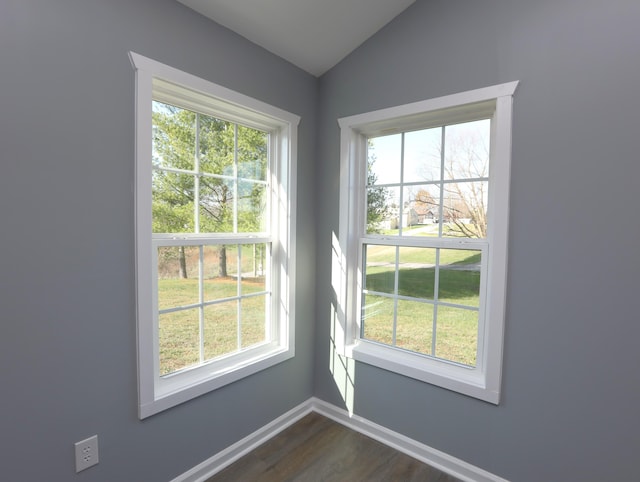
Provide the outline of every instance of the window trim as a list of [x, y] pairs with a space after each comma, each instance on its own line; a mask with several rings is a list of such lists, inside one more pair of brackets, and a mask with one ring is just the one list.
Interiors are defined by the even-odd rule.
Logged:
[[[334, 257], [334, 286], [338, 295], [337, 325], [334, 329], [335, 345], [338, 353], [362, 362], [495, 404], [500, 400], [506, 297], [512, 118], [512, 103], [518, 81], [497, 85], [342, 118], [338, 120], [341, 133], [339, 252]], [[360, 307], [362, 245], [365, 222], [366, 162], [367, 138], [481, 119], [492, 118], [488, 213], [491, 219], [486, 240], [488, 259], [487, 269], [482, 271], [482, 276], [486, 276], [487, 291], [484, 300], [484, 321], [478, 335], [478, 353], [480, 358], [475, 369], [369, 341], [360, 338]], [[461, 247], [466, 243], [473, 245], [469, 240], [460, 240]]]
[[[130, 61], [135, 70], [136, 85], [135, 224], [135, 246], [138, 394], [138, 416], [142, 419], [289, 359], [295, 355], [295, 299], [291, 287], [295, 286], [295, 251], [297, 127], [301, 117], [255, 99], [135, 53], [129, 52]], [[158, 345], [158, 326], [154, 319], [157, 302], [152, 273], [154, 273], [151, 205], [152, 137], [152, 100], [169, 100], [181, 97], [181, 104], [226, 120], [269, 131], [275, 141], [272, 148], [276, 156], [271, 171], [271, 203], [274, 220], [272, 238], [273, 271], [277, 271], [273, 286], [272, 303], [277, 310], [278, 338], [236, 354], [164, 377], [159, 376]]]

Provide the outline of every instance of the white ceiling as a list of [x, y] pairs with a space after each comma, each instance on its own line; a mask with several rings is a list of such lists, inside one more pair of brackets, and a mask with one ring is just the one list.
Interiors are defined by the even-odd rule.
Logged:
[[206, 16], [308, 72], [316, 76], [322, 75], [414, 2], [416, 0], [177, 0], [185, 5]]

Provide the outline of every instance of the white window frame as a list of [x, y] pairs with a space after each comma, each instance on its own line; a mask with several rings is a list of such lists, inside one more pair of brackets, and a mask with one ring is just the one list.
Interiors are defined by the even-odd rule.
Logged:
[[[136, 156], [135, 181], [136, 301], [138, 364], [139, 418], [144, 418], [292, 358], [295, 354], [295, 307], [292, 287], [295, 286], [295, 221], [297, 129], [300, 118], [296, 115], [130, 51], [129, 56], [136, 73]], [[267, 282], [272, 291], [271, 337], [266, 343], [165, 376], [160, 376], [159, 358], [156, 266], [155, 261], [157, 242], [152, 234], [152, 100], [173, 103], [186, 108], [268, 132], [270, 136], [270, 204], [269, 231], [251, 242], [270, 242], [272, 251], [271, 278]], [[240, 245], [246, 237], [227, 234], [221, 236], [219, 242]], [[178, 244], [198, 244], [198, 239], [177, 240]]]
[[[512, 116], [512, 100], [518, 81], [488, 87], [338, 119], [341, 132], [339, 253], [334, 255], [334, 286], [338, 295], [337, 326], [334, 334], [337, 352], [359, 361], [495, 404], [499, 403], [500, 397], [506, 296]], [[366, 235], [367, 140], [372, 137], [477, 120], [491, 118], [491, 141], [488, 207], [489, 226], [486, 239], [481, 244], [469, 239], [456, 239], [460, 249], [482, 249], [482, 278], [478, 339], [478, 355], [475, 367], [469, 367], [374, 342], [361, 338], [362, 246], [368, 243], [385, 243], [384, 235]], [[450, 240], [442, 247], [452, 247]], [[386, 240], [395, 245], [399, 240]]]

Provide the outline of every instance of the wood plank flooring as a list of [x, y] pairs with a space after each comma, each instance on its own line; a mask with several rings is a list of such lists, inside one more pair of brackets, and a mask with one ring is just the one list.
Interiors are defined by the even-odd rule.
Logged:
[[207, 480], [207, 482], [255, 481], [268, 482], [300, 481], [309, 482], [353, 481], [382, 482], [459, 482], [455, 478], [316, 413], [311, 413], [276, 436], [222, 471]]

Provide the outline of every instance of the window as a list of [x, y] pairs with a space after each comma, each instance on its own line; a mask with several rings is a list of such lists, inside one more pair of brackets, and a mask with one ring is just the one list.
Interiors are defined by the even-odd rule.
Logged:
[[341, 199], [339, 244], [342, 255], [336, 268], [342, 279], [341, 299], [343, 335], [340, 339], [344, 353], [358, 360], [493, 403], [499, 403], [505, 305], [512, 97], [518, 82], [500, 85], [340, 119], [341, 135]]
[[139, 391], [139, 416], [143, 418], [288, 359], [294, 355], [294, 300], [289, 291], [294, 281], [295, 164], [297, 116], [133, 53], [129, 54], [136, 71], [136, 265]]

